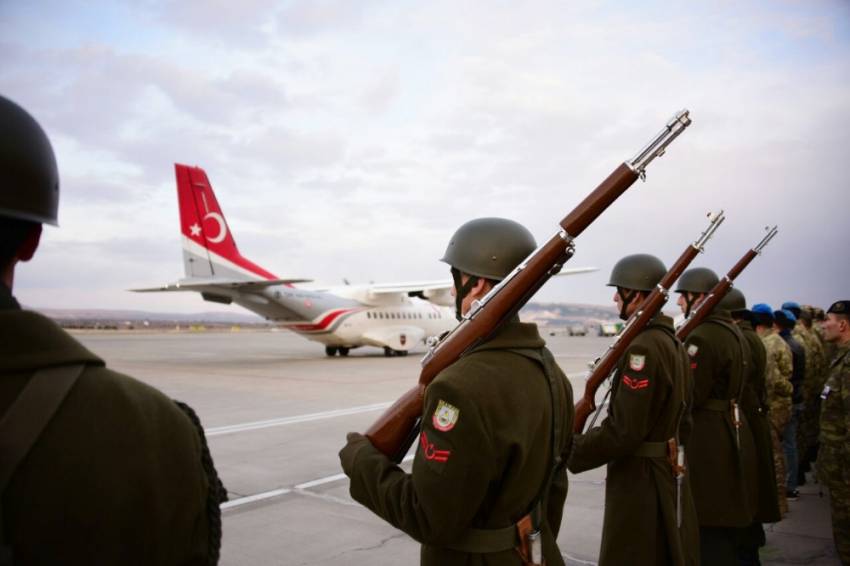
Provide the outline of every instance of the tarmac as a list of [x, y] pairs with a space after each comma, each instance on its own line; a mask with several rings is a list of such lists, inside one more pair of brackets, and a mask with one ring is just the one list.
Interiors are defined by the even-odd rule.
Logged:
[[[140, 333], [128, 332], [76, 333], [77, 337], [115, 369], [133, 376], [193, 406], [203, 421], [215, 463], [231, 497], [223, 510], [222, 565], [393, 565], [418, 563], [418, 544], [352, 500], [337, 455], [348, 431], [364, 431], [393, 400], [415, 384], [423, 348], [406, 357], [385, 358], [381, 350], [370, 348], [355, 349], [348, 358], [327, 358], [321, 345], [285, 332]], [[761, 553], [763, 565], [839, 566], [831, 536], [828, 497], [810, 477], [797, 501], [790, 502], [790, 512], [782, 522], [765, 526], [768, 541]], [[604, 505], [604, 467], [570, 477], [570, 487], [558, 542], [568, 565], [597, 564]], [[582, 394], [587, 363], [605, 351], [611, 338], [546, 336], [550, 348], [571, 381], [576, 398]]]

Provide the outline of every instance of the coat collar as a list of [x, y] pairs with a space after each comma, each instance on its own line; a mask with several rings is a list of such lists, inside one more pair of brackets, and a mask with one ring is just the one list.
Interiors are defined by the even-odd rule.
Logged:
[[505, 324], [492, 336], [488, 340], [472, 349], [472, 351], [492, 350], [497, 349], [529, 348], [536, 349], [541, 348], [545, 346], [545, 342], [539, 334], [536, 323], [521, 323], [518, 318], [514, 318]]
[[24, 310], [0, 310], [0, 372], [11, 372], [31, 370], [56, 365], [82, 363], [105, 365], [103, 361], [48, 318], [36, 312]]
[[653, 327], [665, 329], [671, 331], [675, 331], [674, 326], [672, 318], [660, 312], [653, 317], [647, 326], [649, 328]]

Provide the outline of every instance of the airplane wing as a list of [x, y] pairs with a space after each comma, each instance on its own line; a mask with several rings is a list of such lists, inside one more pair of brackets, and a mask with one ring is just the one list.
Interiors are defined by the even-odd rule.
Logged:
[[259, 290], [270, 286], [287, 285], [291, 285], [297, 283], [311, 282], [311, 279], [294, 278], [290, 279], [250, 280], [229, 280], [216, 278], [214, 279], [193, 279], [185, 280], [159, 287], [135, 289], [129, 289], [133, 292], [165, 292], [188, 291], [197, 291], [211, 288], [212, 287], [245, 291]]
[[[366, 290], [366, 296], [372, 298], [385, 297], [395, 294], [404, 294], [421, 298], [441, 306], [450, 306], [455, 302], [450, 293], [454, 282], [450, 279], [426, 281], [382, 284], [370, 284]], [[560, 276], [571, 275], [589, 272], [598, 271], [596, 267], [577, 267], [563, 269], [556, 275]]]
[[[446, 290], [450, 290], [453, 284], [451, 279], [437, 280], [415, 282], [380, 284], [373, 284], [368, 287], [370, 293], [377, 295], [400, 293], [422, 293]], [[598, 268], [592, 267], [578, 267], [574, 268], [564, 268], [555, 276], [563, 276], [598, 271]]]

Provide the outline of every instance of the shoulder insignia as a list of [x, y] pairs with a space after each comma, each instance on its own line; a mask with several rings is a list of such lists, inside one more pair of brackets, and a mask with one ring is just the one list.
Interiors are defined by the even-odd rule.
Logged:
[[420, 435], [420, 444], [424, 457], [428, 460], [439, 462], [446, 462], [449, 458], [451, 454], [451, 450], [441, 450], [436, 448], [434, 443], [430, 442], [425, 431], [422, 431]]
[[631, 354], [629, 361], [629, 366], [632, 370], [640, 372], [644, 369], [645, 365], [645, 355]]
[[451, 430], [457, 422], [459, 417], [459, 409], [448, 403], [442, 400], [440, 400], [436, 409], [432, 417], [432, 423], [435, 429], [444, 432]]
[[699, 348], [696, 344], [692, 344], [688, 346], [687, 351], [688, 355], [692, 357], [696, 355], [698, 352]]
[[622, 383], [633, 390], [637, 390], [647, 388], [649, 385], [649, 379], [639, 379], [633, 378], [625, 374], [622, 379]]

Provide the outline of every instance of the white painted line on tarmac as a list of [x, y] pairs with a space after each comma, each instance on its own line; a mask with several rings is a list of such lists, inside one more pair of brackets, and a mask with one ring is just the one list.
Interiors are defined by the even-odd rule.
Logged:
[[588, 561], [577, 558], [570, 555], [562, 552], [562, 556], [568, 560], [575, 563], [583, 565], [593, 566], [597, 566], [597, 562]]
[[240, 506], [246, 504], [271, 498], [290, 493], [292, 490], [288, 488], [283, 488], [261, 493], [232, 500], [222, 504], [220, 506], [222, 510]]
[[[287, 494], [296, 491], [310, 495], [319, 495], [305, 491], [310, 488], [329, 483], [341, 480], [346, 478], [345, 473], [339, 473], [298, 484], [293, 487], [278, 489], [236, 499], [225, 503], [220, 506], [222, 510], [230, 508]], [[411, 454], [404, 457], [402, 462], [406, 462], [413, 459], [415, 455]], [[339, 502], [336, 498], [328, 497], [327, 499]]]
[[209, 428], [205, 429], [206, 436], [209, 437], [265, 428], [295, 424], [338, 417], [385, 409], [393, 403], [389, 402], [383, 402], [374, 404], [301, 415], [280, 418], [218, 427]]

